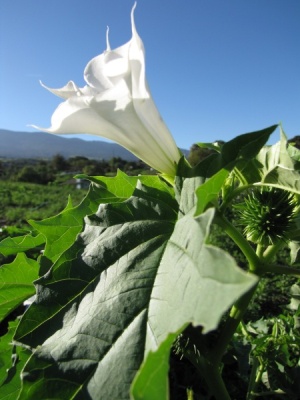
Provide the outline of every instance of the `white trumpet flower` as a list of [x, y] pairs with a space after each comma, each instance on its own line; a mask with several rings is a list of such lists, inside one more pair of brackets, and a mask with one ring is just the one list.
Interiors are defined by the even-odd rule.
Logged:
[[125, 148], [156, 170], [170, 176], [175, 176], [176, 166], [181, 156], [174, 140], [158, 111], [150, 93], [145, 74], [145, 53], [143, 43], [136, 30], [134, 19], [134, 10], [137, 4], [134, 4], [131, 14], [132, 37], [130, 41], [111, 51], [107, 32], [107, 49], [100, 55], [92, 59], [87, 65], [84, 72], [84, 78], [87, 85], [80, 89], [72, 80], [61, 89], [51, 89], [42, 84], [47, 89], [56, 95], [65, 99], [53, 113], [50, 128], [46, 129], [34, 126], [36, 128], [54, 134], [65, 134], [84, 133], [100, 136], [112, 140]]

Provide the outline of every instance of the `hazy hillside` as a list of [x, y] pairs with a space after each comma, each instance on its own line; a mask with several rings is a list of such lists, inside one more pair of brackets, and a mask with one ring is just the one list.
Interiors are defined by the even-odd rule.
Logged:
[[[41, 158], [51, 158], [55, 155], [59, 154], [67, 158], [75, 156], [82, 156], [99, 160], [109, 160], [113, 157], [118, 157], [130, 161], [138, 159], [124, 148], [116, 144], [99, 141], [86, 141], [81, 139], [71, 138], [67, 138], [42, 132], [20, 132], [0, 129], [0, 158], [30, 158], [34, 159]], [[185, 155], [189, 154], [187, 150], [181, 150]]]
[[75, 156], [84, 156], [90, 158], [101, 160], [101, 159], [108, 160], [114, 157], [120, 157], [125, 160], [137, 160], [132, 154], [118, 145], [101, 141], [85, 141], [81, 139], [71, 138], [67, 138], [42, 132], [19, 132], [0, 129], [0, 158], [52, 158], [55, 154], [60, 154], [67, 158]]

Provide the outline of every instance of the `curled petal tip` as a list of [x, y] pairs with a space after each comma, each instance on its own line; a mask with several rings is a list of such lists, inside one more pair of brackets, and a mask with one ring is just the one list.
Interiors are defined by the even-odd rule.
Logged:
[[34, 124], [27, 124], [26, 126], [34, 129], [38, 131], [43, 131], [45, 130], [41, 127]]
[[132, 8], [131, 13], [131, 20], [132, 30], [133, 32], [136, 31], [134, 19], [134, 12], [137, 5], [137, 4], [136, 0]]
[[110, 51], [111, 49], [109, 41], [109, 26], [107, 26], [106, 33], [106, 51]]

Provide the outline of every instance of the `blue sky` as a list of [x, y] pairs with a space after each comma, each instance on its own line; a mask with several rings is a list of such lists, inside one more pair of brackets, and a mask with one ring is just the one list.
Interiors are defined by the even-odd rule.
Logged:
[[[146, 65], [148, 81], [155, 101], [178, 146], [187, 149], [195, 142], [210, 142], [221, 139], [226, 141], [239, 134], [260, 129], [281, 121], [289, 138], [300, 134], [300, 0], [138, 0], [135, 15], [136, 26], [146, 48]], [[112, 49], [126, 42], [131, 38], [130, 13], [134, 0], [0, 0], [0, 128], [15, 130], [33, 130], [28, 124], [49, 127], [52, 113], [61, 100], [38, 85], [41, 79], [47, 86], [59, 88], [72, 79], [80, 86], [84, 86], [83, 71], [88, 61], [105, 49], [106, 25], [110, 26], [110, 40]]]

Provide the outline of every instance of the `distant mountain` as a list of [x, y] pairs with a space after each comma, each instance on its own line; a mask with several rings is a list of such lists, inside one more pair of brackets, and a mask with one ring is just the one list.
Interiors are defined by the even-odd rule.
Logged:
[[78, 156], [82, 156], [93, 159], [102, 160], [109, 160], [114, 157], [118, 157], [130, 161], [138, 159], [124, 148], [117, 144], [100, 141], [87, 141], [75, 138], [67, 138], [42, 132], [20, 132], [0, 129], [0, 158], [20, 158], [47, 159], [51, 158], [55, 155], [59, 154], [67, 158]]

